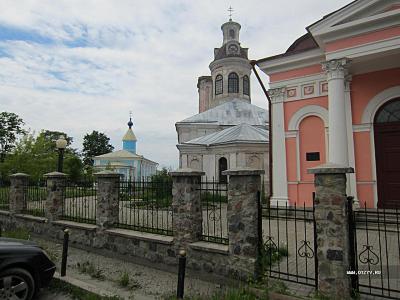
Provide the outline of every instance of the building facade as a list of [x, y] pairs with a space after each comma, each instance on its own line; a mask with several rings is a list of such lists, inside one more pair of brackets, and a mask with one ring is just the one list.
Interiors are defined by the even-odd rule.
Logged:
[[128, 129], [122, 139], [123, 149], [94, 157], [94, 167], [96, 171], [100, 171], [108, 169], [112, 170], [122, 175], [123, 178], [127, 180], [138, 180], [149, 177], [156, 174], [158, 163], [155, 162], [148, 159], [143, 156], [136, 153], [136, 147], [137, 139], [132, 129], [133, 123], [131, 117], [128, 123]]
[[[199, 105], [199, 113], [176, 123], [176, 128], [178, 137], [179, 163], [181, 168], [190, 168], [204, 171], [209, 179], [224, 181], [229, 179], [222, 175], [223, 170], [238, 167], [250, 167], [267, 170], [269, 166], [268, 135], [268, 115], [266, 110], [251, 104], [250, 85], [251, 66], [248, 59], [248, 49], [241, 46], [239, 39], [240, 24], [230, 20], [221, 26], [223, 34], [223, 42], [221, 47], [214, 49], [214, 59], [209, 66], [212, 76], [201, 76], [198, 81]], [[267, 174], [264, 178], [264, 183], [267, 193], [269, 182]]]
[[348, 175], [348, 187], [347, 194], [353, 196], [362, 206], [391, 208], [400, 207], [400, 1], [357, 0], [340, 9], [329, 14], [307, 27], [307, 33], [294, 42], [285, 53], [259, 60], [257, 64], [270, 78], [270, 95], [272, 99], [273, 187], [272, 203], [293, 205], [294, 203], [311, 205], [314, 190], [313, 175], [307, 173], [307, 169], [327, 162], [354, 167], [356, 173]]

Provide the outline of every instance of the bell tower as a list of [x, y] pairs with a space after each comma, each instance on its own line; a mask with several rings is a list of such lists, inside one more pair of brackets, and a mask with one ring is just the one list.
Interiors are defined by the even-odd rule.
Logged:
[[214, 49], [214, 59], [209, 66], [211, 72], [211, 76], [203, 76], [199, 78], [198, 86], [199, 94], [199, 112], [202, 112], [221, 104], [235, 99], [239, 99], [251, 103], [250, 90], [250, 84], [251, 66], [248, 57], [248, 48], [243, 48], [240, 43], [239, 36], [241, 25], [232, 20], [232, 10], [230, 7], [230, 17], [228, 22], [222, 24], [221, 28], [223, 36], [222, 46]]

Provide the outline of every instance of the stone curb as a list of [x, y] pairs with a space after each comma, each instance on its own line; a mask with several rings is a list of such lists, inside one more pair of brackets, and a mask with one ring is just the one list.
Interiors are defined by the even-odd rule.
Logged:
[[[104, 297], [111, 297], [118, 296], [118, 295], [102, 289], [98, 286], [84, 282], [78, 279], [70, 277], [71, 276], [60, 277], [60, 275], [57, 271], [54, 275], [53, 280], [56, 281], [62, 282], [63, 284], [73, 286], [82, 290]], [[156, 298], [135, 294], [134, 297], [135, 300], [153, 300]]]

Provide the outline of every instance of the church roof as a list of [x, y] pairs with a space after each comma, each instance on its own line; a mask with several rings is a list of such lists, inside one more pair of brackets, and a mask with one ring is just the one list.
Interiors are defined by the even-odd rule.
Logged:
[[225, 129], [221, 131], [197, 138], [184, 143], [185, 144], [205, 145], [207, 146], [220, 144], [241, 143], [268, 143], [268, 130], [246, 124], [242, 124], [238, 125]]
[[214, 123], [218, 125], [235, 125], [239, 124], [244, 123], [252, 125], [260, 125], [265, 126], [268, 121], [268, 117], [267, 110], [254, 105], [239, 99], [234, 99], [234, 100], [226, 102], [208, 110], [204, 112], [195, 115], [176, 123], [178, 124], [199, 123]]
[[129, 128], [123, 137], [123, 141], [136, 141], [137, 139], [131, 128]]
[[117, 151], [116, 151], [108, 153], [94, 157], [97, 159], [104, 158], [106, 159], [109, 158], [144, 158], [140, 155], [138, 155], [126, 150], [119, 150]]

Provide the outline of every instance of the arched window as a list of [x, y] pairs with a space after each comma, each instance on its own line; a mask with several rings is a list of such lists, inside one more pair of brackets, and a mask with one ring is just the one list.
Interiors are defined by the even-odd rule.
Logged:
[[236, 38], [235, 37], [235, 33], [234, 29], [230, 29], [229, 32], [229, 37], [232, 39]]
[[223, 79], [222, 75], [217, 75], [215, 79], [215, 95], [218, 95], [223, 93]]
[[246, 74], [243, 78], [243, 94], [246, 95], [250, 95], [250, 89], [249, 78]]
[[375, 117], [375, 123], [383, 123], [396, 122], [400, 122], [400, 98], [398, 98], [386, 103], [381, 107]]
[[239, 91], [239, 79], [237, 74], [233, 72], [228, 75], [228, 93], [238, 93]]
[[219, 182], [224, 183], [228, 182], [227, 181], [227, 175], [223, 175], [222, 172], [226, 170], [227, 170], [227, 159], [225, 157], [221, 157], [218, 162], [219, 170]]

